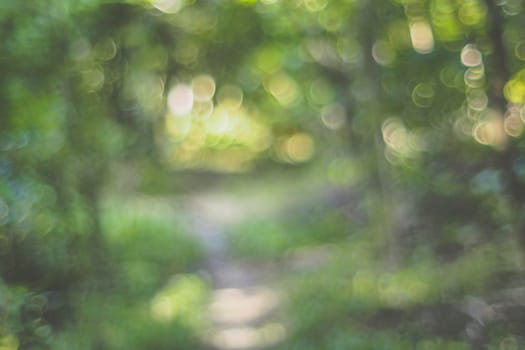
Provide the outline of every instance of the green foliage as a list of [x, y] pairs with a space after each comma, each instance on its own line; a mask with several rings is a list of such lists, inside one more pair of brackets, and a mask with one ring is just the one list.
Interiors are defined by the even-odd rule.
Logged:
[[[383, 329], [396, 328], [401, 348], [407, 344], [414, 348], [431, 349], [437, 348], [467, 349], [465, 343], [457, 341], [425, 339], [424, 335], [431, 336], [434, 331], [432, 327], [448, 327], [441, 323], [451, 324], [450, 329], [441, 331], [443, 336], [453, 338], [464, 330], [465, 324], [439, 318], [439, 312], [431, 311], [432, 305], [445, 310], [444, 302], [459, 301], [466, 295], [484, 295], [498, 289], [493, 283], [494, 276], [501, 272], [516, 269], [516, 259], [520, 252], [511, 242], [495, 243], [470, 249], [454, 261], [443, 263], [438, 261], [430, 254], [418, 254], [406, 266], [395, 268], [384, 266], [389, 263], [382, 258], [383, 250], [372, 238], [372, 232], [363, 235], [352, 235], [348, 242], [331, 247], [330, 258], [323, 264], [308, 270], [295, 273], [285, 279], [285, 288], [288, 292], [288, 313], [292, 327], [290, 340], [285, 343], [284, 348], [296, 346], [296, 342], [314, 343], [323, 348], [337, 348], [333, 336], [325, 335], [338, 328], [348, 338], [342, 341], [350, 344], [354, 341], [360, 342], [360, 348], [381, 348], [381, 338], [394, 339], [393, 335], [383, 334]], [[450, 314], [456, 307], [456, 313], [467, 317], [457, 310], [461, 306], [455, 306], [443, 313]], [[421, 322], [436, 322], [430, 329], [423, 327]], [[437, 317], [437, 321], [417, 321], [425, 317]], [[501, 339], [496, 334], [492, 339]], [[457, 315], [449, 317], [460, 319]], [[344, 327], [353, 328], [348, 331]]]
[[10, 350], [21, 348], [45, 348], [52, 342], [52, 328], [47, 319], [53, 308], [52, 302], [46, 293], [34, 293], [23, 287], [13, 287], [0, 282], [0, 308], [3, 316], [0, 325], [0, 346]]
[[114, 259], [121, 265], [124, 282], [130, 292], [141, 294], [148, 293], [157, 288], [171, 275], [183, 272], [195, 267], [202, 257], [201, 249], [195, 239], [189, 236], [182, 226], [175, 221], [173, 217], [147, 210], [140, 210], [131, 204], [127, 204], [123, 201], [112, 200], [106, 203], [102, 218], [102, 225], [107, 236], [108, 247]]
[[343, 329], [333, 330], [334, 329], [323, 332], [322, 336], [314, 339], [305, 339], [299, 337], [288, 342], [283, 346], [274, 349], [317, 349], [321, 348], [328, 349], [362, 349], [366, 350], [385, 349], [400, 350], [410, 348], [420, 350], [436, 350], [440, 349], [455, 350], [465, 350], [469, 348], [466, 344], [460, 341], [437, 339], [425, 339], [418, 341], [413, 340], [397, 333], [385, 331], [381, 332], [370, 332], [365, 330], [351, 329]]
[[[276, 221], [258, 219], [235, 226], [230, 238], [236, 256], [252, 259], [288, 259], [297, 249], [333, 243], [334, 253], [327, 265], [319, 268], [323, 276], [302, 273], [290, 280], [292, 328], [297, 330], [288, 348], [371, 348], [462, 349], [460, 342], [435, 339], [433, 334], [396, 338], [393, 333], [341, 327], [330, 333], [326, 324], [345, 323], [347, 314], [369, 317], [389, 307], [405, 312], [474, 295], [481, 298], [523, 281], [492, 282], [503, 272], [521, 274], [525, 236], [525, 162], [523, 158], [525, 113], [525, 11], [521, 1], [472, 0], [468, 1], [310, 1], [211, 1], [143, 0], [21, 1], [7, 0], [0, 3], [0, 217], [0, 348], [137, 348], [200, 348], [196, 330], [200, 321], [189, 321], [191, 311], [160, 326], [148, 318], [148, 303], [170, 276], [192, 270], [203, 255], [195, 241], [184, 233], [183, 218], [128, 204], [102, 202], [106, 196], [136, 191], [160, 194], [205, 187], [209, 180], [173, 181], [174, 169], [200, 169], [257, 174], [269, 168], [318, 162], [331, 183], [357, 188], [360, 216], [354, 220], [352, 209], [303, 210], [303, 214], [286, 212]], [[503, 348], [519, 347], [518, 338], [501, 331], [482, 345]], [[202, 296], [205, 287], [191, 277], [183, 287], [163, 290], [168, 295], [186, 295], [188, 289]], [[321, 332], [318, 343], [300, 339], [307, 330]], [[115, 176], [111, 170], [120, 167], [137, 170]], [[201, 298], [187, 301], [192, 309], [200, 309]], [[204, 88], [195, 83], [205, 76]], [[301, 192], [298, 201], [311, 199]], [[421, 328], [408, 326], [414, 334]]]
[[369, 334], [365, 331], [360, 331], [349, 329], [341, 329], [328, 331], [316, 339], [295, 339], [286, 344], [285, 347], [278, 347], [275, 349], [316, 349], [320, 348], [333, 349], [350, 349], [354, 348], [367, 350], [380, 349], [390, 349], [399, 350], [411, 347], [410, 342], [402, 339], [398, 334], [386, 332], [379, 334]]
[[231, 229], [230, 242], [235, 255], [246, 259], [276, 259], [282, 257], [293, 248], [340, 241], [348, 239], [350, 224], [338, 211], [327, 213], [316, 213], [312, 211], [311, 215], [306, 215], [297, 217], [293, 216], [272, 221], [258, 220], [250, 220], [237, 225]]
[[255, 259], [276, 258], [282, 255], [290, 246], [290, 238], [287, 237], [287, 230], [278, 224], [273, 222], [260, 221], [243, 224], [233, 229], [230, 236], [230, 240], [233, 251], [240, 257], [250, 257]]
[[[80, 349], [91, 349], [95, 346], [110, 349], [172, 349], [175, 343], [176, 347], [202, 349], [199, 338], [203, 329], [206, 325], [201, 317], [205, 309], [206, 293], [207, 285], [196, 276], [186, 276], [163, 289], [151, 300], [142, 300], [126, 299], [119, 295], [98, 295], [80, 296], [75, 304], [79, 306], [78, 315], [75, 324], [70, 326], [66, 331], [58, 334], [52, 342], [53, 349], [69, 349], [73, 347]], [[187, 311], [174, 313], [166, 308], [165, 302], [171, 302], [172, 307], [191, 309], [191, 313]]]

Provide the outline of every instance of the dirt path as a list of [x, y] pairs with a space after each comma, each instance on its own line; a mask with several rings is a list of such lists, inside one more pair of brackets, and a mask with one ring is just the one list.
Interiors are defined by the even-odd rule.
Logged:
[[208, 312], [212, 326], [207, 341], [214, 348], [222, 350], [260, 349], [282, 341], [287, 333], [278, 312], [281, 301], [281, 294], [276, 286], [277, 266], [269, 264], [254, 265], [235, 259], [228, 248], [227, 229], [233, 224], [268, 209], [268, 205], [254, 199], [244, 199], [221, 193], [194, 194], [189, 201], [194, 233], [207, 251], [206, 268], [210, 275], [214, 286]]

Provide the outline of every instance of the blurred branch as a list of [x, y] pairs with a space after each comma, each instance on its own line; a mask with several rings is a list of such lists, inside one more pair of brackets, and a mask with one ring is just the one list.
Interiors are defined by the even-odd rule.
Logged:
[[503, 28], [504, 24], [500, 8], [496, 5], [494, 0], [484, 0], [488, 9], [488, 15], [490, 23], [489, 32], [488, 34], [493, 45], [493, 52], [492, 57], [493, 61], [491, 67], [494, 71], [494, 75], [492, 80], [491, 95], [501, 110], [505, 111], [507, 104], [507, 102], [503, 94], [503, 85], [509, 80], [510, 76], [506, 54], [506, 50], [503, 40]]
[[368, 102], [364, 104], [364, 108], [367, 114], [367, 118], [371, 118], [372, 122], [370, 140], [365, 140], [365, 148], [364, 152], [369, 152], [368, 148], [374, 150], [375, 154], [375, 161], [373, 165], [373, 176], [380, 188], [380, 192], [382, 210], [378, 218], [381, 224], [381, 228], [386, 238], [386, 245], [388, 248], [392, 262], [396, 262], [400, 258], [397, 246], [397, 240], [394, 236], [393, 223], [393, 216], [390, 209], [395, 207], [393, 205], [393, 189], [391, 183], [391, 178], [384, 154], [384, 144], [382, 140], [381, 130], [381, 126], [383, 111], [381, 102], [385, 97], [381, 87], [381, 74], [380, 67], [376, 64], [372, 54], [373, 50], [373, 46], [376, 39], [377, 19], [374, 12], [377, 7], [374, 0], [369, 0], [363, 5], [360, 21], [358, 37], [363, 53], [363, 71], [371, 86], [371, 95]]
[[[494, 0], [485, 0], [490, 21], [489, 34], [493, 47], [492, 62], [491, 67], [494, 72], [491, 80], [490, 93], [492, 99], [503, 115], [507, 112], [508, 103], [504, 95], [503, 90], [505, 83], [509, 81], [511, 74], [508, 63], [505, 45], [503, 40], [504, 30], [504, 20], [500, 9]], [[501, 171], [501, 176], [505, 191], [512, 204], [517, 208], [521, 208], [525, 199], [525, 185], [520, 179], [514, 168], [520, 154], [521, 153], [518, 145], [519, 140], [510, 139], [509, 143], [503, 152], [495, 155], [495, 164]], [[518, 238], [521, 242], [523, 248], [525, 249], [525, 218], [519, 211], [515, 214], [514, 225], [514, 229]]]

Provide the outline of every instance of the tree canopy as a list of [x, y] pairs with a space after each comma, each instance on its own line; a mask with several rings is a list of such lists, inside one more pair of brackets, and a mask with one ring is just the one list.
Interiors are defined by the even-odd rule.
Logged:
[[[471, 294], [491, 293], [516, 286], [523, 280], [525, 174], [524, 141], [525, 105], [525, 2], [518, 0], [213, 0], [63, 0], [5, 1], [0, 4], [0, 197], [0, 349], [16, 349], [68, 348], [66, 330], [81, 311], [79, 295], [103, 294], [118, 287], [130, 294], [128, 301], [143, 298], [152, 290], [131, 291], [115, 278], [134, 267], [136, 276], [154, 275], [152, 287], [171, 274], [189, 270], [198, 259], [199, 247], [182, 236], [173, 238], [156, 218], [146, 218], [140, 224], [166, 234], [155, 244], [177, 244], [182, 250], [164, 257], [154, 255], [148, 264], [139, 263], [133, 253], [148, 255], [135, 240], [119, 241], [110, 233], [133, 229], [111, 219], [105, 201], [120, 185], [135, 193], [179, 192], [187, 174], [242, 174], [252, 177], [274, 169], [318, 170], [331, 186], [359, 193], [365, 217], [352, 227], [378, 242], [384, 260], [401, 271], [423, 253], [448, 263], [474, 253], [473, 262], [457, 269], [474, 269], [473, 281], [486, 275], [482, 288], [446, 288], [434, 301], [444, 302]], [[158, 330], [152, 338], [133, 339], [134, 348], [177, 348], [173, 341], [192, 349], [203, 345], [186, 333], [193, 321]], [[508, 263], [495, 259], [493, 268], [482, 265], [484, 251], [494, 252], [512, 246]], [[97, 344], [93, 333], [84, 348], [118, 349], [120, 342]], [[188, 288], [203, 291], [202, 282], [188, 278]], [[169, 272], [153, 266], [168, 263], [175, 267]], [[331, 220], [324, 222], [326, 229], [340, 230]], [[166, 336], [173, 327], [182, 330], [173, 338]]]

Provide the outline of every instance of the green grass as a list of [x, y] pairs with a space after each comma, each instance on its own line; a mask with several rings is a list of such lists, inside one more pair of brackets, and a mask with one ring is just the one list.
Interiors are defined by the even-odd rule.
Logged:
[[[467, 295], [483, 297], [491, 292], [493, 276], [498, 272], [517, 268], [518, 245], [510, 241], [495, 242], [470, 248], [455, 260], [445, 263], [441, 262], [430, 253], [417, 255], [403, 264], [392, 267], [385, 252], [380, 233], [368, 232], [355, 233], [331, 246], [330, 257], [325, 264], [315, 269], [292, 273], [284, 277], [284, 288], [288, 294], [287, 312], [290, 326], [290, 338], [277, 349], [419, 349], [424, 350], [441, 349], [462, 350], [468, 348], [465, 341], [456, 339], [457, 333], [465, 331], [461, 325], [457, 328], [455, 323], [447, 330], [449, 338], [434, 337], [431, 331], [421, 324], [421, 312], [435, 312], [432, 305], [451, 304], [459, 302]], [[378, 328], [368, 323], [379, 317], [387, 309], [400, 314], [396, 322]], [[280, 254], [297, 242], [304, 243], [304, 241], [290, 239], [277, 250], [272, 251]], [[305, 235], [313, 242], [317, 242], [316, 226], [312, 225], [312, 231]], [[272, 235], [256, 237], [261, 240]]]
[[309, 246], [334, 242], [343, 241], [349, 237], [351, 226], [339, 212], [332, 213], [304, 213], [302, 217], [287, 217], [270, 221], [255, 219], [243, 222], [232, 228], [229, 237], [230, 245], [235, 256], [243, 259], [252, 260], [277, 259], [283, 256], [291, 249], [303, 246]]
[[115, 275], [110, 288], [99, 289], [88, 287], [73, 292], [71, 296], [75, 317], [66, 324], [64, 329], [54, 335], [51, 343], [52, 349], [63, 350], [69, 349], [164, 350], [177, 348], [202, 350], [202, 332], [207, 329], [205, 317], [209, 286], [205, 280], [191, 271], [195, 270], [202, 258], [202, 250], [198, 242], [189, 235], [180, 214], [158, 201], [153, 201], [154, 205], [149, 205], [137, 200], [110, 199], [104, 203], [102, 213], [102, 226]]
[[202, 349], [201, 339], [202, 333], [207, 327], [204, 316], [208, 290], [208, 285], [199, 277], [195, 275], [183, 275], [168, 283], [149, 299], [141, 300], [131, 300], [120, 295], [109, 295], [105, 293], [85, 295], [77, 295], [75, 302], [77, 309], [77, 316], [76, 321], [68, 325], [66, 329], [53, 339], [52, 348], [59, 350], [73, 349], [86, 350], [96, 348], [122, 350], [144, 350], [149, 349], [168, 350], [176, 348], [187, 349]]
[[155, 211], [155, 208], [141, 206], [140, 210], [131, 203], [120, 203], [106, 204], [107, 208], [103, 213], [103, 226], [110, 252], [120, 267], [124, 282], [131, 293], [149, 293], [160, 286], [172, 275], [190, 270], [196, 266], [202, 257], [202, 250], [196, 239], [190, 236], [184, 226], [178, 222], [174, 211], [172, 215], [164, 210]]

